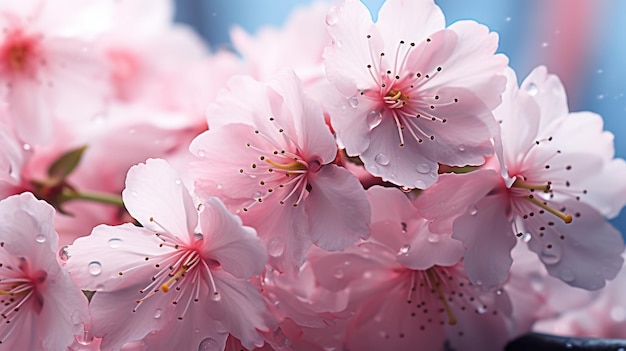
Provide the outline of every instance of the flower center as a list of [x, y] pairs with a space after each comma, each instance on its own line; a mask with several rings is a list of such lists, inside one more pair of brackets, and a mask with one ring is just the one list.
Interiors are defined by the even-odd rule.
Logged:
[[12, 73], [27, 74], [34, 74], [34, 65], [37, 54], [37, 38], [32, 36], [27, 36], [20, 30], [14, 30], [7, 33], [3, 44], [0, 48], [0, 55], [5, 73], [14, 72]]
[[385, 103], [388, 108], [400, 108], [406, 105], [409, 99], [408, 95], [402, 93], [402, 91], [390, 90], [384, 97], [383, 99]]
[[554, 215], [560, 219], [567, 224], [572, 222], [573, 216], [558, 210], [550, 206], [547, 201], [538, 200], [536, 196], [532, 193], [536, 190], [541, 191], [547, 194], [551, 191], [551, 184], [552, 183], [548, 182], [544, 185], [539, 185], [527, 183], [521, 179], [523, 177], [517, 177], [515, 181], [512, 185], [512, 188], [525, 189], [531, 192], [529, 195], [527, 194], [522, 195], [522, 197], [541, 209], [546, 211]]

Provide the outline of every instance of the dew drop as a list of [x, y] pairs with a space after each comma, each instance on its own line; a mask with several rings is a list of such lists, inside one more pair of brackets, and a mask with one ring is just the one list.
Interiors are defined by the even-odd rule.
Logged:
[[40, 234], [35, 237], [36, 242], [41, 243], [47, 242], [46, 241], [46, 237], [42, 234]]
[[88, 264], [88, 270], [91, 275], [96, 276], [102, 273], [102, 267], [100, 262], [96, 261], [93, 261]]
[[25, 151], [28, 151], [32, 149], [31, 145], [26, 143], [24, 143], [23, 146], [22, 146]]
[[425, 189], [427, 186], [425, 182], [421, 180], [416, 180], [414, 184], [415, 188], [421, 189]]
[[382, 115], [379, 111], [375, 110], [368, 112], [367, 118], [367, 122], [370, 129], [371, 130], [377, 127], [382, 121]]
[[358, 97], [353, 96], [348, 99], [348, 102], [352, 108], [356, 108], [358, 106], [359, 102], [357, 98]]
[[217, 189], [220, 190], [224, 187], [223, 186], [221, 183], [218, 183], [216, 186]]
[[104, 291], [104, 285], [100, 284], [98, 286], [97, 284], [95, 291], [98, 292]]
[[284, 251], [285, 247], [285, 245], [284, 240], [280, 237], [272, 237], [274, 238], [270, 239], [267, 245], [268, 254], [273, 257], [278, 257], [282, 255]]
[[205, 205], [203, 203], [199, 203], [201, 204], [198, 204], [197, 209], [198, 212], [203, 212], [205, 208]]
[[485, 305], [482, 305], [478, 306], [476, 310], [479, 314], [483, 314], [487, 312], [487, 307]]
[[390, 162], [389, 158], [384, 154], [382, 152], [375, 157], [376, 164], [377, 163], [380, 165], [385, 166], [389, 164]]
[[342, 47], [343, 44], [341, 40], [334, 40], [333, 39], [332, 44], [337, 47]]
[[66, 245], [59, 249], [58, 255], [59, 259], [63, 262], [67, 262], [70, 256], [68, 250], [68, 245]]
[[198, 150], [197, 153], [198, 157], [203, 158], [206, 156], [206, 151], [202, 149]]
[[194, 233], [194, 240], [197, 241], [203, 240], [203, 234], [201, 233]]
[[533, 96], [537, 95], [538, 91], [538, 88], [536, 84], [532, 82], [527, 85], [526, 90], [529, 95]]
[[219, 292], [215, 292], [211, 295], [211, 299], [214, 301], [220, 301], [221, 299], [221, 294]]
[[558, 263], [561, 259], [561, 255], [560, 250], [559, 248], [558, 250], [556, 246], [550, 249], [546, 248], [545, 248], [541, 251], [540, 258], [543, 263], [547, 265], [552, 265]]
[[161, 308], [157, 308], [154, 313], [154, 315], [153, 315], [155, 319], [157, 319], [161, 317], [163, 310]]
[[482, 284], [484, 283], [480, 280], [476, 280], [475, 283], [475, 285], [480, 286], [484, 285]]
[[411, 192], [412, 190], [413, 189], [408, 187], [402, 186], [401, 185], [400, 189], [402, 192], [407, 193]]
[[218, 343], [215, 339], [211, 338], [204, 338], [199, 345], [198, 350], [199, 351], [217, 351], [221, 350], [221, 349]]
[[182, 184], [182, 183], [181, 179], [177, 178], [175, 180], [175, 184], [178, 185]]
[[344, 277], [344, 273], [343, 269], [336, 269], [334, 273], [334, 277], [337, 279], [342, 279]]
[[526, 243], [528, 243], [532, 238], [532, 234], [528, 232], [522, 235], [522, 241]]
[[417, 165], [417, 172], [421, 173], [422, 174], [426, 174], [430, 172], [431, 168], [429, 164], [425, 163], [421, 163]]
[[335, 25], [337, 22], [338, 24], [339, 19], [336, 11], [337, 11], [335, 7], [331, 8], [325, 19], [326, 24], [330, 26]]
[[573, 271], [569, 269], [565, 269], [561, 271], [560, 276], [561, 280], [562, 280], [565, 282], [570, 282], [574, 281], [575, 277], [575, 275]]
[[611, 308], [610, 312], [610, 316], [613, 321], [618, 323], [623, 322], [626, 320], [626, 310], [624, 307], [620, 306], [615, 306]]
[[111, 248], [119, 248], [122, 244], [122, 240], [118, 238], [113, 238], [108, 240], [108, 243]]
[[468, 210], [469, 214], [473, 216], [475, 216], [476, 215], [478, 211], [476, 206], [474, 205], [470, 205], [469, 209]]
[[136, 191], [132, 191], [131, 194], [131, 196], [136, 197], [138, 197], [138, 193]]
[[437, 234], [432, 233], [428, 235], [427, 240], [430, 243], [438, 243], [440, 239], [440, 236]]
[[496, 291], [496, 295], [502, 295], [503, 293], [503, 289], [499, 288], [501, 289], [497, 289]]
[[466, 148], [465, 145], [462, 144], [457, 147], [460, 152], [464, 152]]
[[406, 234], [407, 232], [408, 227], [406, 222], [401, 222], [402, 232], [402, 234]]
[[81, 319], [80, 312], [78, 311], [74, 311], [71, 315], [71, 322], [75, 325], [79, 325], [77, 324], [81, 323]]
[[406, 244], [400, 248], [399, 253], [399, 254], [408, 255], [409, 249], [410, 251], [410, 245], [408, 244]]

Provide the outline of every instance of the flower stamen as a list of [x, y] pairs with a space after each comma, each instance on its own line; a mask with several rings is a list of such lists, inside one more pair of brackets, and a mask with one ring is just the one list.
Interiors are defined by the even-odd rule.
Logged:
[[456, 325], [457, 321], [447, 300], [441, 286], [441, 279], [433, 268], [426, 269], [426, 274], [431, 286], [436, 292], [443, 304], [446, 312], [448, 316], [448, 325]]
[[571, 223], [574, 217], [570, 214], [566, 214], [549, 206], [545, 203], [538, 200], [532, 195], [528, 195], [530, 196], [524, 197], [532, 203], [545, 210], [560, 218], [562, 220], [567, 224]]

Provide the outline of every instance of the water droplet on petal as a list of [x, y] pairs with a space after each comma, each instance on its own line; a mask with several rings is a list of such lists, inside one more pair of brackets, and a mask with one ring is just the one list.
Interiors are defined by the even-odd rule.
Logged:
[[421, 180], [416, 180], [414, 184], [415, 188], [421, 189], [425, 189], [427, 186], [425, 182]]
[[533, 96], [537, 95], [538, 91], [538, 88], [536, 84], [532, 82], [527, 85], [526, 90], [529, 95]]
[[217, 189], [220, 190], [224, 187], [223, 186], [221, 183], [218, 183], [216, 186]]
[[403, 192], [407, 193], [412, 191], [412, 188], [404, 187], [406, 186], [402, 186], [401, 185], [400, 190]]
[[337, 47], [342, 47], [342, 45], [343, 45], [341, 40], [333, 40], [331, 44], [332, 44]]
[[82, 320], [81, 321], [81, 316], [79, 311], [74, 311], [71, 315], [71, 321], [74, 325], [78, 325]]
[[203, 158], [206, 156], [206, 151], [202, 149], [199, 149], [197, 152], [198, 157]]
[[430, 243], [438, 243], [440, 239], [440, 236], [437, 234], [432, 233], [428, 235], [427, 240]]
[[532, 234], [528, 232], [522, 235], [522, 241], [526, 243], [528, 243], [532, 238]]
[[468, 213], [473, 216], [475, 216], [476, 215], [478, 211], [476, 206], [474, 205], [470, 205], [468, 209]]
[[178, 185], [182, 184], [182, 183], [181, 179], [177, 178], [175, 180], [175, 184]]
[[326, 24], [330, 26], [335, 25], [339, 20], [337, 13], [337, 9], [334, 7], [332, 7], [329, 11], [325, 19]]
[[348, 102], [352, 108], [356, 108], [358, 106], [359, 102], [357, 98], [358, 97], [353, 96], [348, 99]]
[[384, 166], [388, 165], [390, 162], [389, 158], [384, 154], [382, 152], [375, 157], [376, 164], [377, 163]]
[[218, 343], [215, 339], [211, 338], [204, 338], [199, 345], [198, 350], [199, 351], [220, 351], [221, 349]]
[[69, 258], [68, 245], [66, 245], [59, 249], [58, 255], [61, 261], [66, 263]]
[[373, 110], [368, 113], [367, 118], [367, 122], [370, 129], [371, 130], [378, 126], [382, 121], [382, 115], [379, 111]]
[[561, 280], [562, 280], [565, 282], [570, 282], [574, 281], [575, 277], [575, 275], [573, 271], [569, 269], [565, 269], [561, 271], [560, 276]]
[[408, 255], [409, 249], [410, 251], [410, 245], [408, 244], [406, 244], [400, 248], [399, 253], [399, 254]]
[[274, 237], [268, 242], [267, 246], [268, 254], [273, 257], [278, 257], [282, 255], [284, 251], [285, 247], [285, 243], [283, 239], [280, 237]]
[[93, 261], [88, 264], [88, 269], [89, 273], [95, 276], [99, 275], [102, 271], [102, 267], [100, 262], [96, 261]]
[[203, 203], [199, 203], [201, 204], [198, 204], [197, 209], [198, 212], [203, 212], [204, 208], [205, 210], [205, 205]]
[[194, 233], [194, 240], [197, 241], [203, 240], [203, 234], [201, 233]]
[[407, 232], [408, 226], [406, 222], [401, 222], [402, 232], [404, 234], [408, 233]]
[[221, 299], [221, 294], [219, 292], [215, 292], [211, 295], [211, 299], [214, 301], [220, 301]]
[[476, 310], [479, 314], [483, 314], [487, 312], [487, 307], [485, 305], [481, 305], [477, 307]]
[[40, 243], [44, 243], [46, 241], [46, 237], [44, 235], [40, 234], [35, 237], [36, 242]]
[[97, 284], [95, 291], [98, 292], [100, 291], [104, 291], [104, 285], [100, 284], [98, 286]]
[[466, 148], [465, 145], [461, 144], [462, 145], [458, 145], [458, 149], [460, 152], [464, 152]]
[[610, 316], [612, 320], [619, 323], [620, 322], [624, 322], [626, 319], [626, 310], [624, 307], [620, 306], [614, 306], [610, 311]]
[[475, 285], [480, 286], [484, 285], [482, 284], [484, 283], [480, 280], [476, 280], [475, 283]]
[[341, 269], [336, 269], [334, 273], [334, 277], [337, 279], [342, 279], [344, 276], [344, 271]]
[[417, 172], [421, 173], [422, 174], [426, 174], [430, 172], [431, 168], [429, 164], [425, 163], [421, 163], [417, 165]]
[[26, 143], [23, 144], [23, 149], [26, 151], [28, 151], [32, 149], [31, 145]]
[[501, 289], [497, 289], [496, 291], [496, 295], [502, 295], [503, 293], [503, 289], [499, 288]]
[[136, 191], [132, 191], [131, 194], [131, 196], [136, 197], [138, 197], [138, 193]]
[[154, 313], [154, 318], [157, 319], [161, 317], [163, 310], [161, 308], [157, 308]]
[[557, 247], [553, 247], [549, 249], [545, 248], [541, 251], [540, 258], [543, 263], [547, 265], [552, 265], [558, 263], [561, 259], [561, 253], [560, 251]]
[[122, 244], [122, 239], [117, 238], [113, 238], [108, 240], [108, 243], [111, 248], [119, 248]]

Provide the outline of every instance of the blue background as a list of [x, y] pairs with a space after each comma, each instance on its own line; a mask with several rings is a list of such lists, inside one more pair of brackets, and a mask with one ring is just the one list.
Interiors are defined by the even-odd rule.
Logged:
[[[440, 0], [436, 3], [441, 7], [449, 24], [461, 19], [472, 19], [484, 24], [500, 34], [500, 51], [510, 57], [510, 64], [522, 80], [536, 65], [546, 65], [550, 71], [559, 75], [566, 88], [571, 111], [591, 111], [601, 114], [605, 121], [605, 128], [615, 135], [616, 157], [626, 158], [626, 101], [624, 97], [626, 82], [626, 21], [623, 16], [626, 12], [626, 1], [614, 0], [530, 0], [526, 1], [506, 0]], [[228, 1], [200, 0], [177, 0], [176, 20], [192, 25], [207, 41], [212, 48], [229, 47], [228, 29], [236, 24], [253, 34], [260, 26], [269, 25], [280, 26], [294, 7], [311, 2], [304, 0], [232, 0]], [[611, 222], [626, 235], [626, 210]], [[365, 0], [364, 2], [375, 16], [383, 0]]]

